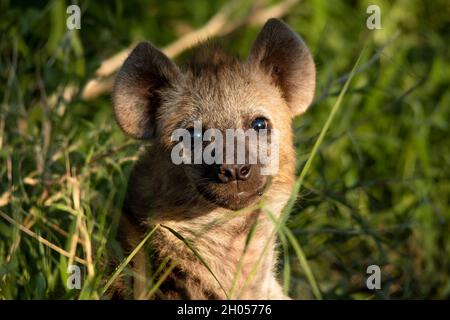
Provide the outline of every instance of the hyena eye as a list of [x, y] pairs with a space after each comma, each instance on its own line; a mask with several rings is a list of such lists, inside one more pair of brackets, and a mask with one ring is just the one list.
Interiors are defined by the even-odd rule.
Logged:
[[268, 128], [268, 120], [262, 117], [261, 117], [254, 119], [251, 125], [252, 129], [256, 130], [257, 131]]
[[193, 127], [187, 129], [189, 132], [191, 136], [191, 138], [193, 141], [196, 140], [202, 140], [202, 132], [200, 131], [195, 131]]

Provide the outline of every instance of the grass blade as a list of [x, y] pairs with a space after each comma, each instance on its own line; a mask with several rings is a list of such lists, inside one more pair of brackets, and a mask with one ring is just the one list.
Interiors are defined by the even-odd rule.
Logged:
[[199, 253], [189, 242], [188, 240], [183, 237], [183, 236], [173, 229], [167, 226], [163, 225], [160, 226], [168, 230], [186, 245], [194, 254], [199, 260], [207, 269], [211, 274], [217, 282], [227, 298], [228, 300], [228, 295], [226, 291], [212, 270], [201, 255]]
[[246, 239], [244, 247], [243, 252], [239, 260], [238, 266], [233, 279], [231, 289], [230, 287], [229, 293], [229, 297], [232, 298], [233, 296], [234, 291], [237, 285], [237, 283], [239, 279], [240, 273], [242, 270], [245, 255], [247, 251], [249, 245], [255, 233], [258, 220], [256, 220], [252, 225]]
[[293, 190], [286, 206], [283, 210], [282, 217], [285, 222], [294, 205], [297, 198], [297, 195], [303, 183], [305, 177], [309, 170], [319, 148], [336, 114], [339, 109], [343, 99], [348, 89], [350, 83], [354, 76], [364, 51], [364, 48], [363, 48], [349, 75], [347, 80], [344, 85], [335, 103], [332, 108], [330, 113], [323, 127], [315, 144], [314, 145], [310, 155], [301, 172], [299, 177], [295, 182]]
[[312, 272], [302, 249], [292, 232], [284, 225], [296, 201], [299, 192], [304, 181], [305, 177], [308, 172], [320, 146], [321, 145], [328, 130], [334, 118], [342, 103], [342, 101], [348, 89], [350, 83], [354, 76], [360, 61], [364, 52], [364, 47], [354, 65], [336, 101], [333, 106], [329, 115], [323, 127], [307, 161], [294, 185], [293, 190], [287, 204], [283, 210], [281, 215], [280, 220], [283, 225], [282, 229], [283, 229], [291, 243], [299, 259], [301, 265], [306, 275], [316, 299], [322, 300], [322, 297], [318, 285]]
[[290, 229], [284, 226], [284, 231], [287, 237], [291, 243], [302, 267], [304, 271], [310, 285], [314, 295], [317, 300], [322, 300], [322, 295], [311, 269], [303, 251], [300, 245]]
[[101, 292], [102, 297], [111, 285], [125, 268], [139, 251], [142, 247], [158, 228], [159, 226], [160, 225], [156, 225], [145, 237], [128, 256], [116, 269], [113, 274], [109, 279], [107, 283], [104, 287]]

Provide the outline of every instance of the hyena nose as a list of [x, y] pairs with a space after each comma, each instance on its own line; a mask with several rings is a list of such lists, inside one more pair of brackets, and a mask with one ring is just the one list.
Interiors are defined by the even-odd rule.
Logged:
[[248, 164], [244, 164], [242, 165], [238, 165], [237, 168], [237, 179], [240, 180], [244, 181], [248, 179], [251, 175], [252, 171], [252, 166]]
[[219, 166], [218, 174], [218, 178], [220, 181], [225, 183], [230, 182], [236, 180], [240, 180], [244, 181], [248, 179], [251, 175], [252, 169], [251, 165], [246, 164], [236, 165], [223, 164]]

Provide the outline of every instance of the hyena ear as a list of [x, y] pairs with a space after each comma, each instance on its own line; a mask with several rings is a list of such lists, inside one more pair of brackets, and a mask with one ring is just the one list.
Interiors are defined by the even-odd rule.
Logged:
[[297, 115], [306, 111], [313, 99], [315, 88], [315, 77], [316, 75], [314, 61], [307, 47], [301, 37], [286, 24], [278, 19], [272, 18], [267, 21], [257, 37], [252, 47], [249, 58], [249, 62], [255, 67], [262, 69], [269, 76], [270, 81], [281, 89], [284, 98], [287, 102], [292, 111], [293, 115]]
[[160, 51], [147, 42], [140, 42], [130, 54], [117, 74], [112, 95], [113, 106], [115, 115], [118, 122], [123, 131], [137, 139], [147, 139], [154, 136], [156, 127], [155, 120], [156, 112], [161, 103], [160, 93], [163, 89], [173, 85], [179, 76], [180, 72], [177, 66], [166, 56]]

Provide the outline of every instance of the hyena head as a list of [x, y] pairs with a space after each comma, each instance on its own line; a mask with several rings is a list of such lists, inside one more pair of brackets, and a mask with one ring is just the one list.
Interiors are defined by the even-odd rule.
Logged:
[[[189, 147], [201, 146], [200, 160], [181, 164], [188, 180], [203, 198], [218, 206], [235, 210], [245, 207], [258, 200], [277, 175], [292, 173], [295, 161], [291, 132], [291, 117], [305, 112], [313, 97], [315, 85], [315, 68], [311, 54], [301, 38], [284, 23], [276, 19], [269, 19], [254, 42], [247, 61], [242, 62], [211, 47], [204, 47], [197, 52], [191, 62], [181, 69], [160, 51], [148, 43], [140, 43], [131, 53], [118, 73], [113, 93], [113, 106], [118, 123], [127, 134], [139, 139], [152, 139], [156, 147], [151, 151], [165, 153], [168, 159], [174, 155], [173, 149], [180, 143], [172, 138], [176, 129], [186, 129], [190, 145], [185, 143], [183, 153], [189, 154]], [[245, 133], [264, 133], [266, 136], [257, 135], [257, 139], [250, 139], [250, 134], [243, 141], [245, 153], [244, 160], [239, 161], [239, 147], [242, 141], [226, 132], [230, 129], [241, 129]], [[222, 144], [209, 149], [215, 160], [211, 163], [202, 158], [208, 145], [221, 140]], [[263, 164], [258, 154], [259, 150], [266, 150], [269, 156]], [[193, 161], [198, 155], [198, 149], [190, 153]], [[279, 168], [278, 172], [262, 169]], [[256, 162], [250, 161], [252, 151], [254, 161], [256, 155]], [[277, 147], [272, 149], [276, 137]], [[194, 126], [200, 122], [201, 129]], [[217, 133], [223, 133], [219, 140]]]

